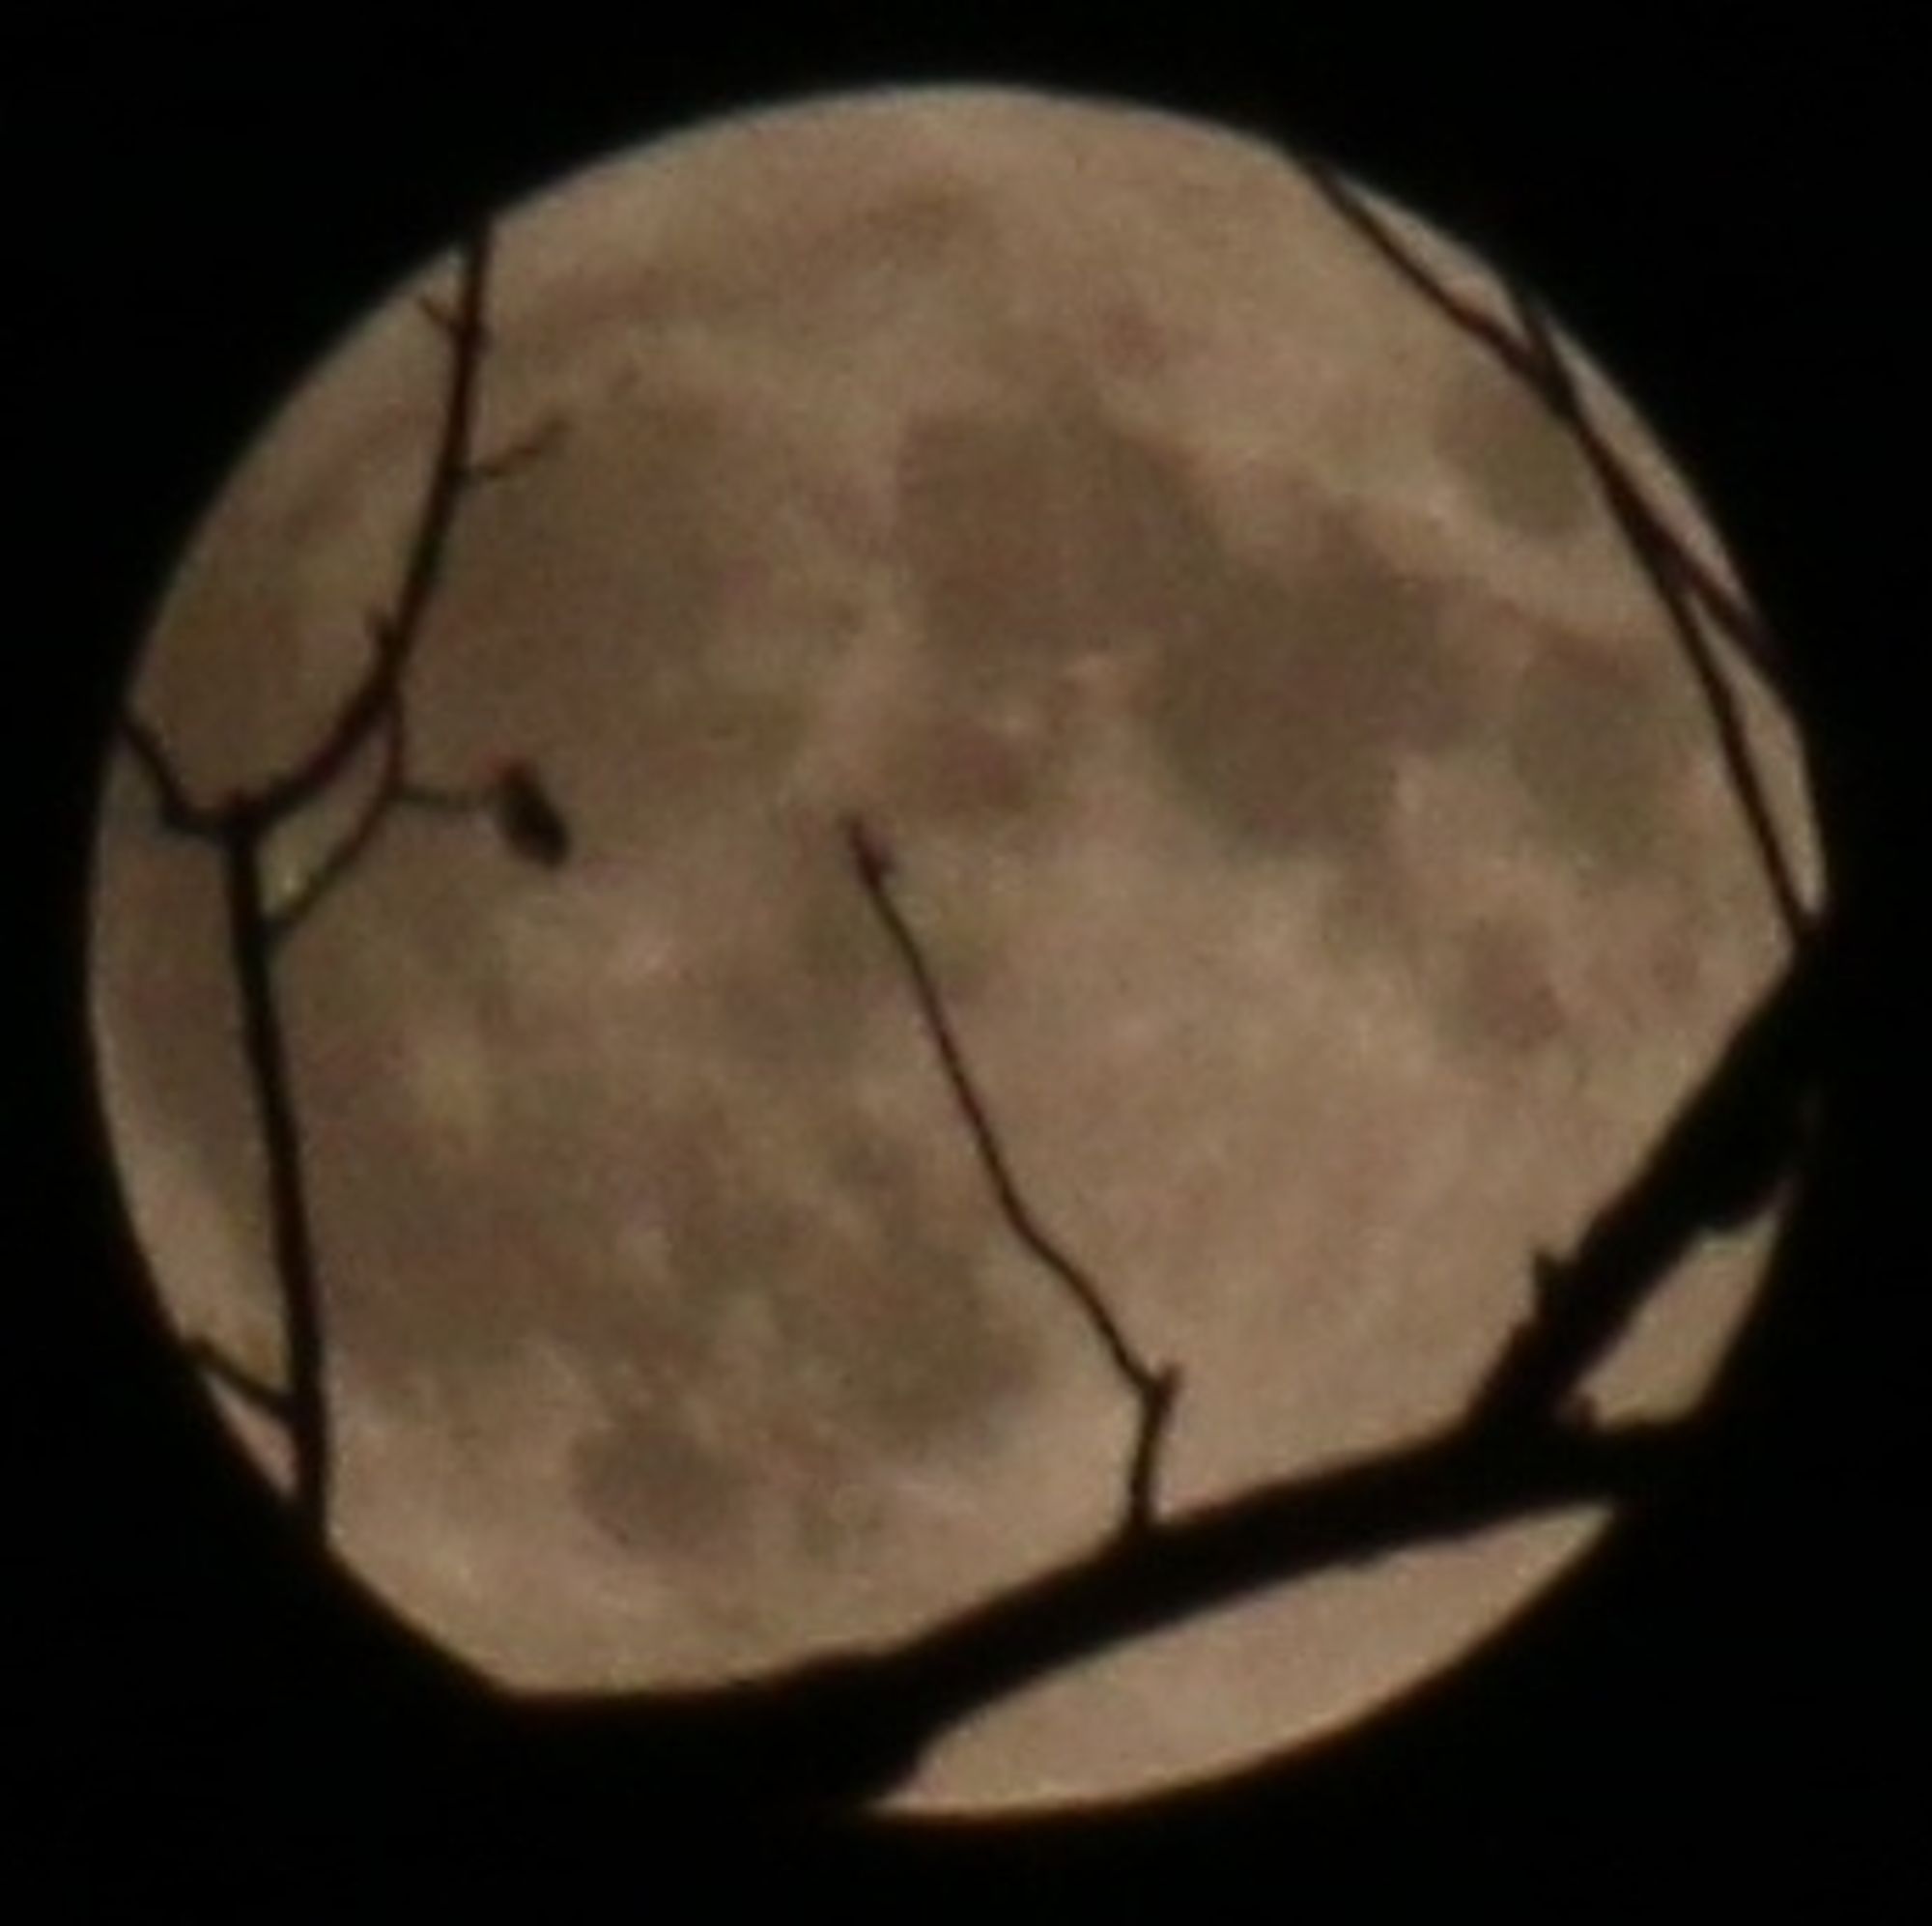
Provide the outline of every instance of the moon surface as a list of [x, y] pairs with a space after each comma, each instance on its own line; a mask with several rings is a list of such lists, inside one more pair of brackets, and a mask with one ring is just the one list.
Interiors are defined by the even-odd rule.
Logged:
[[[1094, 1547], [1116, 1516], [1131, 1412], [1090, 1330], [1003, 1220], [838, 827], [855, 812], [876, 831], [1020, 1184], [1148, 1355], [1183, 1368], [1158, 1494], [1169, 1512], [1409, 1438], [1455, 1416], [1529, 1301], [1531, 1252], [1566, 1250], [1782, 959], [1781, 934], [1693, 681], [1573, 445], [1521, 389], [1377, 258], [1277, 150], [1142, 107], [996, 90], [933, 88], [799, 102], [680, 132], [509, 211], [497, 229], [478, 432], [485, 450], [548, 433], [532, 459], [467, 496], [406, 695], [415, 775], [461, 785], [519, 758], [539, 768], [572, 826], [570, 863], [535, 871], [471, 823], [402, 816], [277, 964], [325, 1289], [341, 1556], [419, 1630], [509, 1688], [627, 1689], [751, 1676], [813, 1653], [887, 1642]], [[445, 259], [386, 298], [280, 411], [206, 517], [164, 600], [131, 692], [198, 797], [265, 778], [315, 741], [366, 663], [365, 614], [392, 594], [439, 423], [447, 343], [419, 307], [453, 285]], [[1244, 1766], [1355, 1719], [1490, 1634], [1589, 1542], [1603, 1514], [1579, 1508], [1285, 1587], [1072, 1669], [961, 1726], [899, 1799], [914, 1809], [1020, 1807], [1142, 1793]], [[115, 757], [99, 831], [93, 998], [100, 1077], [131, 1213], [173, 1326], [275, 1382], [283, 1351], [263, 1184], [211, 851], [160, 832], [137, 769]], [[1605, 1416], [1694, 1405], [1747, 1309], [1775, 1220], [1699, 1247], [1588, 1386]], [[1592, 409], [1692, 550], [1728, 581], [1719, 541], [1635, 416], [1578, 352]], [[1787, 842], [1819, 889], [1797, 740], [1764, 689], [1732, 676]], [[292, 891], [377, 779], [373, 756], [273, 850], [277, 887]], [[1502, 300], [1488, 269], [1393, 208], [1387, 217], [1471, 299]], [[278, 1431], [211, 1380], [239, 1442], [286, 1488]]]

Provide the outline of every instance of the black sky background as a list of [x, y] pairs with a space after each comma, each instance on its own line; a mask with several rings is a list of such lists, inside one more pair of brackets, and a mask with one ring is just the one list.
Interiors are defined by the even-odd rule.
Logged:
[[[285, 8], [248, 23], [169, 7], [134, 28], [85, 10], [20, 9], [0, 31], [0, 122], [14, 155], [0, 241], [7, 268], [12, 829], [22, 908], [5, 1090], [16, 1133], [0, 1382], [16, 1518], [0, 1558], [8, 1608], [0, 1905], [17, 1919], [179, 1916], [155, 1897], [174, 1879], [307, 1918], [381, 1917], [416, 1903], [546, 1895], [676, 1918], [744, 1881], [929, 1917], [1018, 1894], [1069, 1917], [1400, 1917], [1446, 1902], [1500, 1917], [1696, 1918], [1690, 1887], [1727, 1894], [1720, 1916], [1887, 1921], [1926, 1915], [1926, 1587], [1907, 1574], [1923, 1527], [1927, 1260], [1906, 1166], [1928, 1134], [1905, 1013], [1917, 973], [1906, 909], [1927, 844], [1910, 795], [1913, 659], [1924, 649], [1924, 464], [1907, 410], [1923, 411], [1921, 320], [1905, 288], [1925, 238], [1915, 64], [1896, 10], [1837, 7], [1804, 28], [1735, 9], [1577, 10], [1508, 28], [1466, 7], [1421, 34], [1396, 9], [1279, 7], [1267, 27], [1224, 28], [1191, 6], [1083, 30], [980, 8], [971, 28], [908, 30], [848, 8], [830, 25], [728, 9], [704, 30], [654, 16], [590, 29], [557, 7], [380, 27]], [[664, 1784], [559, 1770], [507, 1773], [418, 1679], [412, 1659], [320, 1594], [167, 1358], [121, 1232], [88, 1090], [81, 1009], [84, 862], [102, 745], [116, 693], [173, 556], [265, 411], [367, 303], [473, 214], [653, 129], [749, 100], [892, 77], [1009, 79], [1150, 99], [1324, 152], [1524, 275], [1620, 379], [1696, 478], [1794, 657], [1861, 957], [1857, 1004], [1839, 1027], [1814, 1185], [1698, 1463], [1610, 1547], [1478, 1663], [1350, 1739], [1279, 1771], [1156, 1808], [1023, 1827], [892, 1833], [700, 1809], [668, 1817]]]

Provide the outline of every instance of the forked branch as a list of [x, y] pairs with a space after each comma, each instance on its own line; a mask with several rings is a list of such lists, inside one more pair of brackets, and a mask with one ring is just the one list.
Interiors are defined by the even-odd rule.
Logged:
[[[490, 811], [510, 847], [529, 860], [554, 864], [569, 848], [563, 819], [528, 765], [508, 764], [494, 783], [469, 792], [437, 790], [412, 782], [408, 769], [404, 680], [444, 572], [456, 515], [467, 489], [513, 472], [555, 441], [562, 425], [552, 421], [489, 462], [474, 460], [473, 443], [491, 241], [487, 228], [471, 236], [462, 249], [455, 304], [437, 316], [449, 347], [440, 421], [399, 585], [389, 609], [368, 618], [370, 656], [359, 679], [311, 748], [274, 775], [210, 807], [193, 801], [153, 727], [130, 709], [120, 722], [122, 739], [145, 775], [164, 829], [214, 845], [223, 864], [226, 945], [240, 1009], [242, 1050], [266, 1168], [273, 1274], [282, 1304], [284, 1385], [270, 1387], [204, 1342], [189, 1346], [202, 1371], [284, 1428], [289, 1439], [296, 1512], [317, 1540], [327, 1538], [333, 1466], [325, 1311], [291, 1059], [274, 969], [277, 950], [354, 872], [399, 807]], [[381, 755], [373, 786], [346, 828], [286, 901], [272, 902], [266, 875], [271, 839], [296, 817], [335, 791], [371, 745]]]
[[469, 235], [461, 250], [456, 305], [441, 321], [449, 345], [441, 420], [401, 581], [388, 611], [370, 623], [372, 654], [364, 673], [310, 751], [254, 792], [255, 810], [269, 828], [278, 825], [326, 791], [350, 766], [397, 698], [444, 571], [458, 506], [470, 478], [481, 356], [486, 336], [484, 313], [493, 241], [486, 226]]
[[210, 841], [217, 840], [220, 831], [221, 811], [196, 804], [188, 793], [155, 729], [131, 708], [119, 718], [118, 732], [148, 782], [160, 825], [174, 834]]

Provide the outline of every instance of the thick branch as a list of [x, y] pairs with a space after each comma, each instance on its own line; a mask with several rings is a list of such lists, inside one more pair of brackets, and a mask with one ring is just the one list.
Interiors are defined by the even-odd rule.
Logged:
[[1527, 1437], [1448, 1431], [1362, 1459], [1270, 1484], [1111, 1541], [1093, 1556], [1004, 1592], [882, 1652], [833, 1657], [755, 1685], [713, 1692], [526, 1701], [521, 1716], [559, 1722], [576, 1747], [647, 1750], [654, 1740], [679, 1773], [701, 1768], [707, 1739], [719, 1769], [745, 1786], [834, 1804], [879, 1798], [908, 1783], [933, 1742], [976, 1714], [1063, 1668], [1327, 1568], [1367, 1561], [1570, 1506], [1609, 1503], [1638, 1495], [1683, 1453], [1690, 1431], [1683, 1422], [1595, 1430], [1548, 1427]]
[[229, 949], [241, 1009], [242, 1043], [265, 1154], [273, 1261], [284, 1306], [286, 1417], [293, 1456], [294, 1502], [298, 1515], [319, 1540], [327, 1537], [331, 1472], [331, 1434], [327, 1394], [327, 1357], [319, 1275], [289, 1058], [274, 986], [270, 923], [262, 876], [263, 824], [244, 811], [229, 822], [222, 845]]
[[1610, 1351], [1645, 1300], [1701, 1236], [1744, 1222], [1766, 1205], [1799, 1147], [1811, 1077], [1829, 1024], [1837, 950], [1827, 933], [1814, 938], [1732, 1037], [1712, 1068], [1667, 1121], [1631, 1180], [1597, 1212], [1571, 1259], [1543, 1267], [1538, 1308], [1501, 1354], [1474, 1399], [1468, 1417], [1476, 1426], [1540, 1421], [1561, 1409], [1594, 1366]]
[[844, 825], [853, 864], [904, 969], [918, 1007], [1000, 1209], [1017, 1241], [1059, 1280], [1097, 1338], [1107, 1358], [1136, 1402], [1137, 1427], [1127, 1469], [1123, 1524], [1131, 1529], [1145, 1525], [1152, 1512], [1159, 1446], [1179, 1383], [1176, 1366], [1154, 1367], [1145, 1361], [1105, 1301], [1098, 1285], [1041, 1225], [1016, 1182], [947, 1012], [936, 981], [916, 936], [892, 892], [890, 860], [863, 822], [853, 817]]

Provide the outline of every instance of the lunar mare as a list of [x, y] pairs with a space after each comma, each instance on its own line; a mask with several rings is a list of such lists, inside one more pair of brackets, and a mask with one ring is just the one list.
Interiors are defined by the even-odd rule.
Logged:
[[[882, 1642], [1092, 1547], [1112, 1520], [1129, 1415], [1089, 1332], [1006, 1229], [838, 834], [853, 811], [877, 827], [1023, 1185], [1149, 1351], [1185, 1368], [1160, 1494], [1177, 1508], [1406, 1438], [1453, 1417], [1528, 1302], [1530, 1253], [1570, 1242], [1781, 961], [1780, 933], [1690, 673], [1565, 437], [1260, 143], [1143, 110], [995, 91], [933, 90], [784, 107], [676, 136], [511, 211], [498, 226], [481, 395], [485, 445], [561, 425], [542, 457], [466, 497], [409, 691], [412, 754], [432, 779], [463, 782], [515, 755], [542, 767], [573, 821], [572, 862], [535, 878], [462, 824], [400, 820], [279, 965], [332, 1344], [341, 1555], [419, 1628], [509, 1685], [634, 1688], [753, 1673], [814, 1651]], [[432, 267], [353, 333], [250, 451], [183, 561], [132, 690], [199, 794], [262, 776], [314, 739], [362, 667], [365, 614], [395, 580], [438, 417], [440, 341], [415, 306], [447, 276]], [[1138, 1790], [1239, 1765], [1353, 1717], [1485, 1636], [1591, 1536], [1577, 1511], [1310, 1580], [1077, 1668], [953, 1734], [904, 1795], [912, 1806], [1002, 1806]], [[132, 1214], [172, 1319], [272, 1381], [281, 1368], [262, 1178], [206, 854], [159, 836], [133, 772], [116, 762], [100, 825], [94, 999], [101, 1075]], [[1609, 1414], [1692, 1404], [1723, 1357], [1775, 1225], [1703, 1246], [1590, 1387]], [[1740, 675], [1742, 714], [1808, 891], [1819, 889], [1796, 740], [1770, 696]], [[1628, 409], [1579, 356], [1599, 419], [1710, 567], [1722, 550]], [[1497, 296], [1482, 268], [1415, 223], [1403, 231], [1474, 296]], [[318, 814], [278, 854], [296, 880], [332, 833]], [[278, 1443], [257, 1426], [242, 1443], [278, 1479]]]

